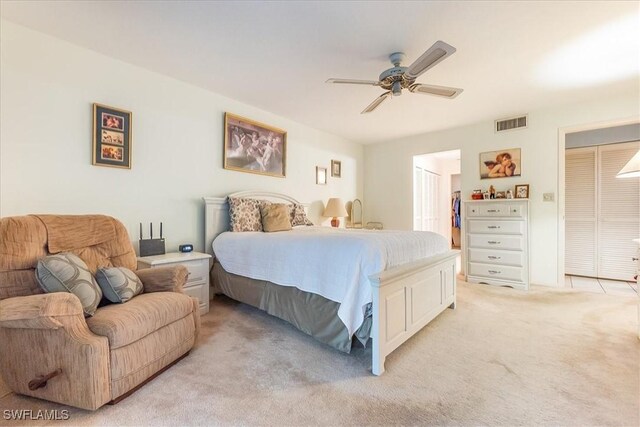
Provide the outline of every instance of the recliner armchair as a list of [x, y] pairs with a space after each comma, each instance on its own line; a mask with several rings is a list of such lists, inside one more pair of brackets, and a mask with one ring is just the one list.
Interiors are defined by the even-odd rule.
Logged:
[[[137, 270], [137, 259], [125, 228], [117, 219], [101, 215], [31, 215], [0, 219], [0, 373], [9, 388], [14, 392], [90, 410], [94, 410], [111, 401], [117, 401], [188, 353], [195, 343], [200, 324], [198, 301], [181, 292], [189, 272], [182, 266]], [[43, 293], [36, 281], [34, 270], [40, 257], [65, 251], [73, 253], [83, 260], [93, 274], [101, 267], [126, 267], [136, 272], [144, 287], [143, 293], [123, 304], [109, 304], [99, 308], [93, 316], [85, 319], [80, 300], [71, 293]]]

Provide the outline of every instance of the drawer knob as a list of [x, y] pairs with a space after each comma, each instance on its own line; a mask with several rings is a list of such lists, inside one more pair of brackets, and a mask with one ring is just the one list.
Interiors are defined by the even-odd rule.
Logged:
[[638, 261], [638, 257], [632, 257], [632, 261]]
[[494, 256], [490, 255], [489, 254], [488, 259], [496, 260], [500, 260], [502, 258], [498, 256]]
[[502, 228], [499, 226], [495, 226], [496, 225], [492, 226], [489, 226], [486, 228], [491, 229], [498, 229]]
[[491, 274], [499, 274], [502, 272], [495, 270], [489, 270], [487, 271]]
[[500, 244], [500, 242], [498, 241], [489, 241], [486, 243], [491, 244]]

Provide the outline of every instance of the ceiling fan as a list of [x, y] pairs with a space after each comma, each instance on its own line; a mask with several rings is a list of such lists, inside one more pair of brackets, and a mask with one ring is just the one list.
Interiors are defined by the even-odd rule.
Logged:
[[350, 79], [338, 79], [334, 78], [328, 79], [325, 83], [369, 85], [381, 87], [387, 91], [381, 95], [362, 111], [361, 114], [372, 112], [384, 101], [391, 96], [400, 96], [403, 89], [407, 89], [411, 92], [415, 93], [439, 96], [452, 99], [461, 94], [464, 89], [440, 86], [420, 84], [414, 82], [418, 77], [431, 68], [457, 51], [454, 47], [442, 41], [437, 41], [424, 53], [407, 68], [400, 65], [407, 56], [401, 52], [392, 53], [389, 58], [394, 67], [386, 70], [381, 73], [378, 81]]

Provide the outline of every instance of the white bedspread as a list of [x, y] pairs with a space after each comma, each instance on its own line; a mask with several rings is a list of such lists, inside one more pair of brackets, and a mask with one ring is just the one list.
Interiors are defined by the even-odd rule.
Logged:
[[305, 291], [315, 293], [340, 304], [338, 315], [352, 335], [360, 326], [364, 318], [365, 306], [372, 301], [372, 292], [368, 277], [386, 269], [423, 258], [446, 252], [449, 248], [446, 237], [430, 232], [338, 229], [326, 227], [298, 227], [291, 231], [270, 233], [256, 232], [224, 232], [213, 241], [213, 250], [216, 257], [227, 272], [255, 279], [264, 280], [284, 286], [293, 286]]

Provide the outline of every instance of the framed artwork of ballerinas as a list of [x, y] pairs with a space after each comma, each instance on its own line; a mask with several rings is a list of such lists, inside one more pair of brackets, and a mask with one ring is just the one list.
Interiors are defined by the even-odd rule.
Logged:
[[513, 177], [517, 177], [521, 176], [521, 148], [513, 148], [497, 151], [485, 152], [480, 154], [480, 178], [483, 179]]
[[223, 168], [231, 170], [280, 177], [286, 177], [286, 140], [287, 132], [283, 130], [229, 113], [225, 113], [224, 152], [224, 161]]

